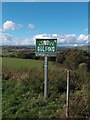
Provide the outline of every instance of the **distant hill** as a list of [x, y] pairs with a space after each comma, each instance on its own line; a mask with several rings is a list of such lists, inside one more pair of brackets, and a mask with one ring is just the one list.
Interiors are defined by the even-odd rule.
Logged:
[[72, 49], [76, 49], [88, 51], [89, 53], [90, 45], [89, 46], [85, 45], [86, 46], [57, 46], [57, 49], [60, 50]]
[[[75, 49], [84, 50], [89, 52], [90, 46], [90, 45], [87, 45], [83, 46], [57, 46], [57, 50], [62, 50], [71, 49]], [[31, 49], [35, 50], [35, 46], [33, 45], [31, 46], [2, 46], [2, 50], [5, 49], [9, 50], [16, 49], [21, 49], [24, 50], [22, 49], [26, 50]]]

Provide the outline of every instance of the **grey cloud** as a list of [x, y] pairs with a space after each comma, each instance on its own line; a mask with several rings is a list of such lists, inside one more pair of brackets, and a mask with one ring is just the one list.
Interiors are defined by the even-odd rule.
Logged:
[[4, 22], [3, 26], [2, 31], [5, 32], [9, 30], [14, 30], [19, 28], [23, 26], [20, 24], [16, 24], [15, 22], [8, 20], [5, 22]]
[[82, 45], [88, 45], [89, 42], [88, 37], [89, 36], [90, 36], [90, 35], [87, 35], [81, 34], [77, 36], [78, 35], [72, 34], [61, 35], [57, 34], [39, 34], [35, 36], [33, 37], [35, 38], [30, 39], [32, 38], [12, 38], [14, 37], [8, 34], [4, 34], [6, 33], [0, 35], [0, 43], [2, 43], [2, 45], [35, 45], [35, 42], [37, 38], [46, 39], [57, 38], [57, 44], [61, 46], [65, 46], [69, 45], [73, 46]]
[[34, 40], [29, 38], [15, 38], [12, 36], [8, 34], [3, 33], [5, 34], [0, 34], [0, 46], [5, 45], [34, 45]]
[[81, 34], [77, 36], [78, 35], [72, 34], [61, 35], [57, 34], [38, 34], [40, 35], [36, 35], [35, 38], [35, 39], [39, 38], [43, 39], [41, 38], [46, 39], [53, 38], [57, 38], [57, 44], [60, 45], [73, 45], [71, 46], [78, 45], [87, 44], [88, 42], [88, 35]]

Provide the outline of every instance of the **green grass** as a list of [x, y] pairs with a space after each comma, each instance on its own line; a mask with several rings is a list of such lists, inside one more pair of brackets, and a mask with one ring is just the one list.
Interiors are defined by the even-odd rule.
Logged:
[[32, 69], [33, 68], [42, 69], [43, 65], [43, 61], [38, 61], [40, 60], [35, 61], [37, 60], [33, 60], [29, 59], [31, 60], [27, 59], [21, 59], [17, 58], [19, 59], [15, 58], [3, 58], [2, 61], [2, 66], [4, 67], [5, 66], [11, 68], [17, 69], [26, 68]]
[[[43, 70], [44, 66], [44, 60], [40, 60], [26, 59], [12, 58], [2, 58], [2, 67], [5, 67], [18, 70], [25, 68], [24, 69], [26, 68], [27, 69], [34, 69]], [[48, 67], [48, 69], [55, 70], [53, 69], [57, 69], [60, 67], [58, 66], [57, 68], [56, 64], [52, 64], [52, 62], [49, 62]]]
[[[58, 64], [53, 63], [49, 61], [49, 70], [50, 68], [48, 75], [48, 100], [44, 102], [44, 94], [43, 96], [44, 88], [44, 71], [43, 69], [44, 61], [38, 60], [28, 59], [8, 58], [3, 58], [2, 61], [3, 68], [2, 73], [2, 116], [6, 118], [32, 118], [65, 118], [66, 100], [66, 69]], [[83, 74], [81, 73], [83, 72], [75, 71], [71, 71], [70, 84], [70, 116], [73, 117], [84, 116], [84, 117], [88, 116], [87, 98], [88, 94], [86, 89], [88, 84], [86, 80], [87, 78], [87, 73]], [[76, 88], [80, 85], [79, 89]]]
[[[38, 80], [37, 79], [38, 87], [39, 88], [36, 88], [37, 86], [33, 88], [36, 84], [34, 80], [34, 83], [33, 81], [30, 77], [30, 81], [23, 80], [17, 83], [11, 80], [3, 80], [3, 96], [2, 94], [3, 99], [2, 106], [3, 110], [2, 113], [3, 117], [9, 118], [13, 118], [19, 117], [19, 118], [23, 117], [23, 118], [27, 117], [32, 118], [57, 118], [63, 116], [64, 116], [65, 113], [63, 112], [64, 110], [63, 106], [65, 106], [65, 95], [62, 95], [58, 94], [58, 98], [53, 99], [49, 99], [46, 101], [44, 101], [43, 92], [43, 90], [41, 90], [39, 91], [42, 81]], [[61, 112], [62, 110], [62, 114], [60, 114]], [[56, 97], [55, 95], [54, 97]], [[53, 92], [52, 93], [53, 95]]]

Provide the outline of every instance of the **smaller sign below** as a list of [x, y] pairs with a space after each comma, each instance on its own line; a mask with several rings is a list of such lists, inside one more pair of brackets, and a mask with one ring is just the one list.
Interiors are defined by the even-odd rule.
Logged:
[[36, 39], [36, 56], [56, 56], [57, 46], [57, 39]]

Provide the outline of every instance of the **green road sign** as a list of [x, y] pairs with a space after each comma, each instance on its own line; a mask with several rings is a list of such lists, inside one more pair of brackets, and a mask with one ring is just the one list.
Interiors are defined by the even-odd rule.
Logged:
[[51, 56], [55, 56], [56, 55], [57, 47], [57, 39], [36, 39], [36, 56], [46, 56], [44, 55]]

